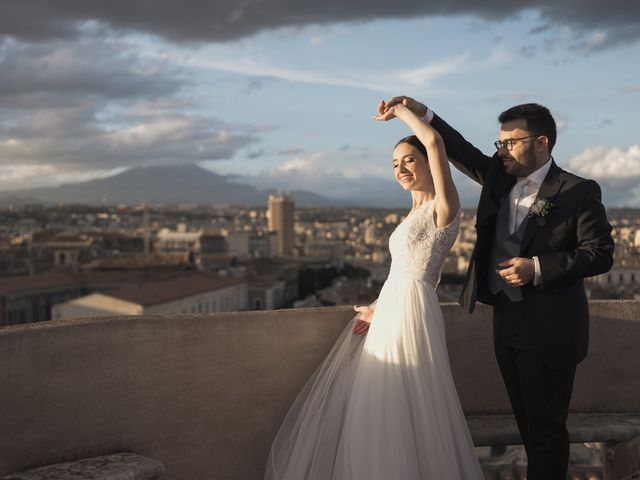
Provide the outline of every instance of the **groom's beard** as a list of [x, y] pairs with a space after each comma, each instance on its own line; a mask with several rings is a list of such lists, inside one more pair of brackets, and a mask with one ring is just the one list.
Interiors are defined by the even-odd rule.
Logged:
[[530, 141], [526, 146], [526, 147], [517, 158], [511, 155], [505, 158], [510, 162], [506, 164], [503, 163], [506, 173], [516, 177], [525, 177], [537, 169], [536, 164], [536, 158], [534, 146]]

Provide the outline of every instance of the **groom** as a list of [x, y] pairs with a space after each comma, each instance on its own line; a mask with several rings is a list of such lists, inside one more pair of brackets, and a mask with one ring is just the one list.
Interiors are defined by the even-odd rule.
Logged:
[[525, 104], [512, 107], [498, 116], [501, 126], [494, 156], [486, 156], [425, 105], [406, 97], [396, 97], [379, 107], [380, 116], [393, 116], [389, 108], [402, 101], [442, 135], [450, 160], [458, 169], [482, 186], [477, 212], [477, 238], [460, 299], [461, 305], [472, 313], [476, 300], [493, 306], [494, 348], [528, 458], [527, 480], [565, 480], [567, 475], [569, 444], [566, 422], [576, 366], [587, 355], [588, 333], [588, 305], [583, 283], [584, 278], [600, 274], [611, 269], [614, 246], [598, 183], [581, 178], [559, 168], [550, 156], [556, 140], [556, 124], [548, 109], [538, 104]]

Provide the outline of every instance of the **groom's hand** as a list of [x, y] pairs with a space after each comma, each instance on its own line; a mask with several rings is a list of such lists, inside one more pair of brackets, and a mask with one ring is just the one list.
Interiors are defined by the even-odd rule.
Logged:
[[515, 257], [498, 264], [499, 269], [496, 271], [506, 283], [512, 286], [519, 287], [533, 281], [535, 273], [535, 264], [532, 258]]

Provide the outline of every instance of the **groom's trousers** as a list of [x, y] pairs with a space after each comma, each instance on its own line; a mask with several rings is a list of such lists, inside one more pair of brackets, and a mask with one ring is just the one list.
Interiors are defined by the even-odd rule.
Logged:
[[505, 384], [528, 458], [527, 480], [566, 480], [569, 454], [569, 440], [566, 425], [576, 366], [560, 369], [549, 368], [534, 348], [530, 319], [526, 317], [522, 302], [512, 303], [501, 291], [496, 297], [493, 312], [495, 353]]

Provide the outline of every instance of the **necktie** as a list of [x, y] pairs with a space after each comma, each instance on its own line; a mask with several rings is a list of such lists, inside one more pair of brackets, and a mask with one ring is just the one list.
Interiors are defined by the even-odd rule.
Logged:
[[528, 211], [527, 205], [522, 205], [523, 200], [526, 196], [526, 189], [530, 182], [527, 178], [518, 181], [513, 188], [512, 195], [512, 201], [511, 205], [512, 209], [510, 217], [511, 222], [510, 225], [510, 233], [514, 233], [524, 219]]

